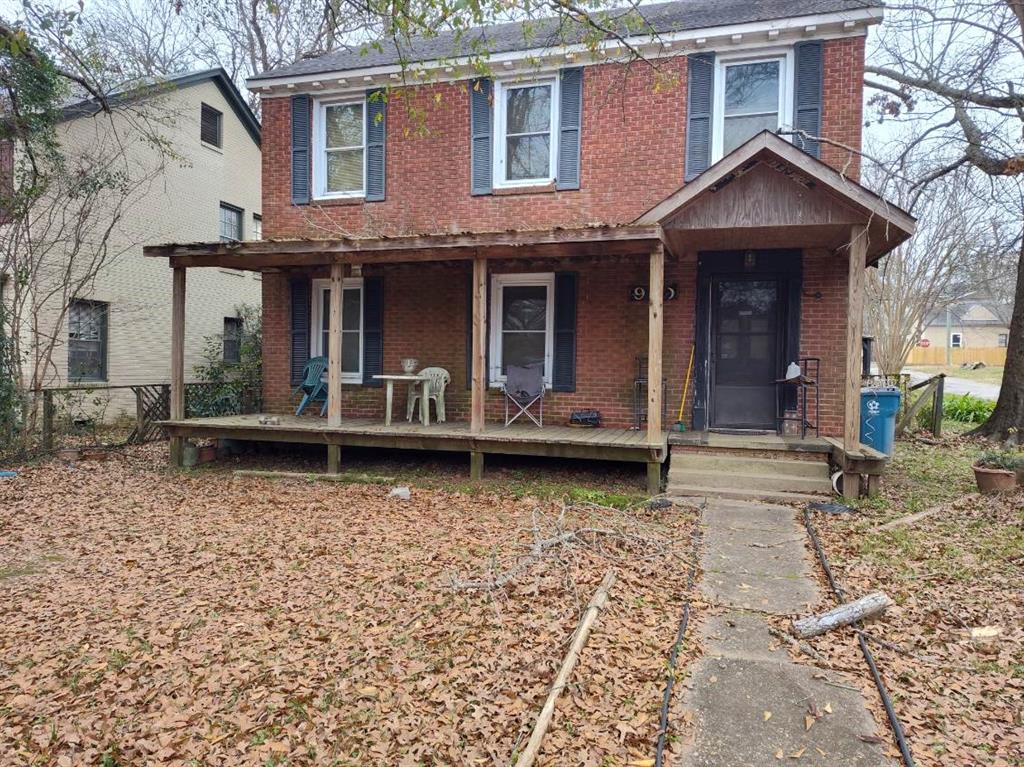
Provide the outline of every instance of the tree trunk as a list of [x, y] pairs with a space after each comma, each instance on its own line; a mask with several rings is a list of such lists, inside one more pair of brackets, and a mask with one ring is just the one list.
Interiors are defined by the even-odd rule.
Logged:
[[988, 420], [970, 433], [1000, 441], [1008, 441], [1019, 444], [1024, 441], [1024, 239], [1022, 239], [1018, 263], [1014, 305], [1011, 319], [1007, 350], [1007, 354], [1000, 394], [994, 411]]

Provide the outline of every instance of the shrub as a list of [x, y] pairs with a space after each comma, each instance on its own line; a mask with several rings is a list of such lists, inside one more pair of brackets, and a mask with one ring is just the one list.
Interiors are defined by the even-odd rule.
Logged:
[[0, 457], [13, 452], [18, 442], [17, 437], [21, 414], [21, 402], [15, 378], [15, 364], [13, 344], [6, 335], [4, 311], [0, 306]]
[[969, 394], [964, 395], [948, 395], [944, 398], [943, 407], [943, 414], [945, 418], [966, 423], [984, 423], [991, 416], [996, 403], [975, 397]]
[[261, 314], [258, 308], [243, 305], [236, 309], [242, 321], [242, 332], [239, 348], [239, 361], [235, 363], [225, 362], [223, 358], [223, 337], [219, 333], [205, 338], [203, 354], [204, 362], [196, 366], [194, 371], [197, 381], [206, 385], [186, 387], [186, 410], [189, 417], [214, 416], [258, 412], [262, 405], [262, 341]]

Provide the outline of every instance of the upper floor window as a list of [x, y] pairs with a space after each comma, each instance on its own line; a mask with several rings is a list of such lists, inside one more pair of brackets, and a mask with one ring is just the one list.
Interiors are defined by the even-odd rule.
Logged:
[[515, 186], [549, 184], [555, 180], [557, 158], [555, 128], [558, 124], [558, 80], [554, 78], [523, 83], [494, 83], [495, 127], [494, 177], [496, 186]]
[[227, 203], [220, 202], [219, 227], [220, 241], [225, 242], [241, 241], [244, 237], [243, 230], [243, 210]]
[[200, 133], [201, 141], [216, 147], [222, 147], [222, 132], [223, 116], [221, 112], [208, 104], [201, 103], [201, 118]]
[[722, 57], [716, 58], [713, 151], [713, 161], [720, 159], [763, 130], [775, 131], [792, 123], [792, 80], [791, 51], [774, 56], [753, 58]]
[[350, 102], [318, 102], [315, 109], [313, 170], [315, 197], [360, 197], [365, 195], [366, 134], [365, 129], [365, 99]]
[[103, 302], [84, 300], [76, 300], [70, 305], [68, 316], [69, 321], [68, 372], [69, 379], [75, 381], [106, 381], [107, 375], [108, 312], [109, 305]]
[[262, 215], [253, 213], [253, 240], [262, 240]]

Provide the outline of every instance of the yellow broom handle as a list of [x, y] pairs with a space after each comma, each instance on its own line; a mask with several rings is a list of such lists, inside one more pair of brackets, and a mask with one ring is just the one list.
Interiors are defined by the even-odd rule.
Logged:
[[688, 389], [691, 376], [694, 357], [695, 347], [692, 345], [684, 387], [682, 392], [677, 422], [682, 422], [686, 396]]

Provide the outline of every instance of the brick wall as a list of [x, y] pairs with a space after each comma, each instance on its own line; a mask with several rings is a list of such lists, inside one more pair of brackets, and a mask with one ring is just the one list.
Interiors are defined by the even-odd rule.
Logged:
[[[643, 258], [604, 262], [582, 259], [559, 262], [531, 262], [529, 271], [573, 270], [578, 273], [577, 390], [572, 393], [548, 393], [544, 413], [551, 423], [563, 423], [573, 409], [594, 408], [601, 410], [606, 426], [632, 426], [635, 356], [647, 354], [647, 303], [629, 301], [628, 286], [647, 283], [647, 262]], [[409, 264], [367, 268], [364, 273], [383, 275], [385, 370], [397, 371], [402, 357], [418, 357], [421, 366], [441, 366], [450, 372], [453, 380], [446, 393], [447, 416], [452, 420], [469, 420], [470, 395], [466, 385], [467, 298], [468, 265]], [[842, 429], [845, 333], [846, 269], [844, 258], [824, 251], [809, 251], [804, 258], [804, 293], [801, 323], [801, 355], [822, 357], [821, 384], [822, 425], [824, 434], [839, 435]], [[666, 425], [675, 422], [695, 331], [696, 257], [666, 260], [666, 283], [678, 287], [678, 298], [665, 304], [664, 351]], [[289, 376], [289, 287], [284, 273], [265, 276], [263, 300], [266, 409], [284, 414], [295, 408]], [[383, 417], [384, 389], [345, 385], [342, 411], [346, 417]], [[487, 399], [487, 420], [501, 422], [504, 403], [499, 392], [491, 389]], [[492, 263], [491, 274], [528, 271], [514, 261]], [[405, 417], [405, 389], [395, 386], [395, 418]], [[689, 426], [692, 398], [688, 396], [683, 418]], [[308, 277], [326, 277], [324, 273], [311, 272]]]
[[[585, 68], [580, 190], [563, 192], [530, 190], [522, 193], [470, 196], [468, 82], [430, 84], [388, 104], [387, 158], [387, 200], [374, 203], [338, 200], [297, 207], [290, 203], [290, 99], [269, 97], [263, 101], [263, 204], [265, 237], [311, 236], [321, 238], [355, 233], [396, 234], [533, 229], [601, 223], [628, 223], [681, 186], [684, 171], [686, 58], [661, 59], [658, 74], [642, 63], [629, 67], [610, 63]], [[862, 78], [864, 37], [826, 41], [824, 48], [825, 86], [822, 134], [844, 144], [860, 147]], [[856, 176], [857, 162], [848, 165], [848, 153], [827, 146], [822, 150], [825, 161]]]

